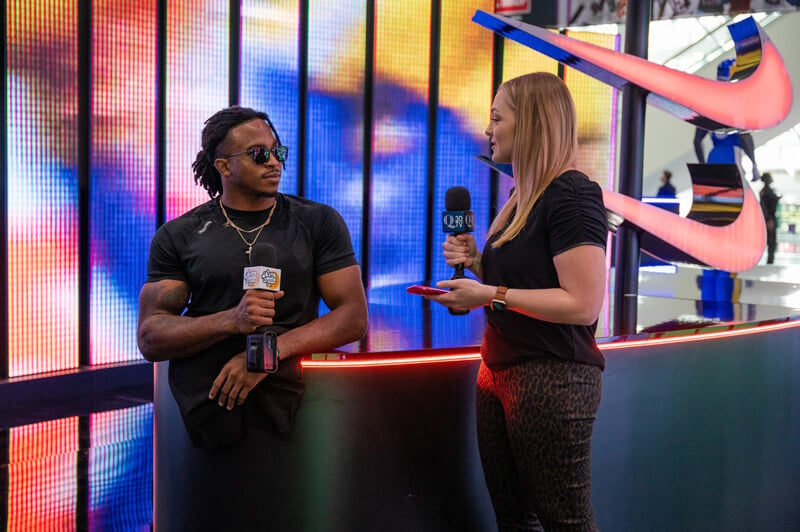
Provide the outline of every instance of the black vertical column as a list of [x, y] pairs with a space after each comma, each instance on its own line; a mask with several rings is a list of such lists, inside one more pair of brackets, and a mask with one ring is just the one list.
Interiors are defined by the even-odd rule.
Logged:
[[90, 494], [91, 488], [90, 469], [91, 429], [89, 416], [78, 416], [78, 449], [76, 455], [76, 489], [75, 522], [76, 530], [89, 530], [90, 516]]
[[[366, 0], [365, 27], [366, 25], [363, 100], [362, 169], [362, 205], [361, 228], [361, 267], [362, 284], [369, 295], [370, 264], [371, 216], [372, 195], [371, 191], [373, 151], [374, 84], [374, 80], [376, 9], [375, 0]], [[359, 350], [363, 352], [369, 350], [369, 336], [365, 335], [359, 342]]]
[[240, 98], [240, 85], [241, 19], [241, 15], [240, 0], [230, 0], [229, 5], [229, 60], [228, 81], [229, 85], [228, 92], [228, 102], [231, 106], [239, 104]]
[[[79, 219], [78, 242], [79, 255], [78, 260], [79, 322], [79, 364], [84, 367], [90, 364], [91, 302], [91, 189], [92, 123], [92, 93], [93, 89], [92, 66], [93, 57], [92, 48], [93, 0], [80, 0], [78, 4], [78, 127], [77, 177], [78, 181], [78, 215]], [[77, 530], [89, 530], [89, 463], [88, 450], [90, 446], [90, 435], [88, 418], [81, 416], [78, 422], [79, 448], [77, 453], [75, 466], [77, 482], [75, 506], [75, 525]]]
[[[493, 99], [496, 92], [502, 83], [503, 79], [504, 47], [505, 38], [493, 31], [492, 86], [492, 91], [491, 98]], [[506, 198], [499, 199], [499, 174], [495, 169], [490, 169], [489, 208], [488, 224], [487, 231], [499, 211], [500, 206], [504, 203]], [[490, 140], [487, 138], [487, 145]], [[491, 157], [491, 150], [488, 155]]]
[[[620, 170], [619, 193], [641, 200], [644, 143], [645, 111], [647, 91], [628, 83], [623, 90], [620, 150]], [[614, 335], [620, 335], [636, 333], [638, 292], [639, 256], [639, 233], [635, 230], [624, 226], [617, 229], [615, 265], [614, 315]], [[628, 2], [627, 7], [625, 37], [625, 52], [639, 57], [647, 57], [649, 25], [651, 16], [651, 1], [641, 2]]]
[[9, 485], [8, 466], [10, 454], [9, 443], [9, 430], [3, 427], [0, 431], [0, 493], [4, 494], [5, 498], [0, 505], [0, 530], [8, 530], [8, 506]]
[[298, 130], [297, 147], [297, 196], [305, 197], [307, 174], [306, 164], [307, 152], [308, 117], [308, 82], [309, 76], [308, 72], [309, 52], [309, 0], [300, 0], [299, 5], [298, 46], [298, 121], [297, 126]]
[[425, 255], [424, 264], [424, 278], [427, 283], [432, 280], [433, 248], [435, 226], [434, 219], [438, 219], [434, 212], [437, 171], [438, 114], [439, 106], [440, 72], [441, 13], [441, 0], [431, 0], [431, 15], [429, 61], [429, 81], [427, 130], [426, 207]]
[[91, 167], [92, 103], [92, 0], [83, 0], [78, 2], [78, 39], [77, 88], [78, 92], [77, 131], [78, 229], [78, 343], [79, 366], [87, 366], [90, 362], [90, 348], [91, 314], [90, 309], [91, 297]]
[[[435, 222], [438, 218], [434, 212], [436, 184], [438, 180], [437, 163], [439, 94], [440, 94], [441, 40], [442, 11], [441, 0], [432, 0], [431, 5], [429, 57], [429, 90], [428, 97], [427, 136], [426, 200], [424, 276], [425, 283], [430, 283], [433, 275], [434, 234], [437, 228]], [[421, 304], [423, 309], [423, 349], [432, 347], [433, 332], [432, 325], [431, 304], [430, 300], [422, 298]]]
[[362, 183], [361, 263], [362, 283], [365, 288], [369, 288], [370, 252], [370, 239], [372, 162], [374, 87], [374, 58], [376, 15], [375, 0], [367, 0], [366, 7], [365, 70], [364, 74], [363, 131], [362, 150], [363, 154]]
[[157, 0], [156, 41], [156, 55], [157, 59], [156, 70], [156, 112], [155, 173], [155, 227], [158, 228], [166, 222], [166, 184], [167, 162], [167, 76], [167, 54], [168, 44], [167, 21], [167, 0]]
[[[7, 2], [3, 0], [0, 7], [0, 37], [2, 44], [2, 53], [0, 53], [0, 103], [2, 107], [2, 121], [0, 127], [0, 229], [3, 238], [0, 238], [0, 274], [2, 278], [0, 282], [0, 380], [8, 378], [8, 365], [9, 355], [8, 350], [9, 340], [8, 325], [9, 321], [8, 306], [8, 201], [8, 149], [6, 136], [8, 129], [9, 115], [7, 78], [8, 76], [7, 47]], [[5, 523], [0, 520], [0, 528]], [[0, 485], [0, 490], [4, 486]]]

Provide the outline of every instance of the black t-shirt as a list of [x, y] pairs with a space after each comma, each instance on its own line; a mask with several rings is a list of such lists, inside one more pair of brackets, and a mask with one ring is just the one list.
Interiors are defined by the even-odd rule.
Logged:
[[[282, 360], [277, 373], [269, 375], [256, 386], [242, 406], [228, 411], [207, 398], [213, 382], [226, 362], [245, 350], [245, 335], [234, 335], [190, 357], [170, 361], [169, 376], [170, 386], [195, 446], [216, 447], [239, 440], [247, 426], [257, 426], [282, 433], [290, 429], [304, 390], [300, 356]], [[226, 221], [216, 198], [159, 227], [151, 243], [147, 282], [169, 279], [187, 282], [191, 293], [184, 315], [192, 317], [211, 314], [237, 306], [243, 295], [243, 271], [249, 264], [247, 247], [233, 227], [223, 227]], [[271, 330], [279, 334], [312, 321], [318, 316], [320, 296], [316, 280], [319, 276], [356, 264], [348, 229], [339, 214], [329, 206], [294, 196], [278, 194], [274, 215], [258, 237], [257, 243], [271, 243], [276, 249], [275, 264], [262, 264], [281, 269], [281, 288], [286, 294], [275, 303], [275, 317]], [[260, 213], [245, 213], [225, 207], [235, 224], [245, 229], [259, 225], [266, 219], [267, 211]], [[255, 232], [244, 236], [251, 242]]]
[[[580, 172], [568, 171], [553, 180], [535, 204], [522, 231], [517, 237], [497, 248], [492, 248], [490, 244], [498, 238], [498, 233], [487, 241], [482, 258], [483, 281], [487, 284], [523, 289], [543, 289], [560, 287], [552, 257], [579, 245], [596, 245], [605, 249], [608, 229], [601, 188]], [[491, 369], [499, 369], [535, 358], [557, 358], [589, 364], [604, 368], [604, 359], [595, 342], [596, 322], [590, 326], [559, 324], [536, 319], [511, 311], [489, 311], [481, 352], [485, 362]]]

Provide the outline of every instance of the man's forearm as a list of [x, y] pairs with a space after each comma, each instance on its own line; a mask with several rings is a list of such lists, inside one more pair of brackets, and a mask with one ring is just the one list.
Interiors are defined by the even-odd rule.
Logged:
[[161, 313], [150, 316], [141, 326], [138, 337], [139, 348], [145, 359], [155, 362], [189, 357], [203, 350], [235, 333], [235, 324], [228, 318], [229, 310], [211, 315], [196, 317], [177, 316], [165, 313]]
[[281, 360], [295, 355], [327, 351], [361, 339], [366, 333], [368, 321], [366, 313], [361, 305], [355, 303], [341, 306], [303, 326], [287, 331], [278, 337], [278, 347]]

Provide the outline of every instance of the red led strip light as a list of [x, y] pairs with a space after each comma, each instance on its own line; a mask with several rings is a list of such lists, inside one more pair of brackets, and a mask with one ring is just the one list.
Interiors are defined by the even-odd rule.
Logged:
[[[720, 331], [711, 331], [679, 336], [658, 336], [645, 339], [635, 339], [601, 344], [597, 344], [601, 351], [617, 350], [647, 346], [687, 343], [771, 332], [781, 330], [800, 327], [800, 319], [790, 317], [789, 321], [777, 323], [767, 323], [753, 327], [741, 328], [736, 329], [732, 328]], [[480, 359], [480, 354], [478, 350], [472, 350], [457, 352], [441, 350], [441, 354], [431, 355], [423, 355], [399, 356], [359, 358], [351, 360], [304, 360], [302, 364], [304, 368], [336, 369], [346, 367], [377, 367], [472, 361]], [[737, 327], [736, 324], [729, 327]], [[337, 352], [337, 356], [343, 355]]]

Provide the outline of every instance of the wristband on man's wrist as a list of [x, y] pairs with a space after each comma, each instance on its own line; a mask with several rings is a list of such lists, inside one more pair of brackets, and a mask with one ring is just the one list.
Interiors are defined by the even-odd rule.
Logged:
[[254, 333], [247, 336], [246, 353], [246, 367], [248, 372], [263, 373], [274, 373], [278, 371], [279, 355], [279, 351], [277, 345], [277, 335], [272, 331], [261, 333]]

